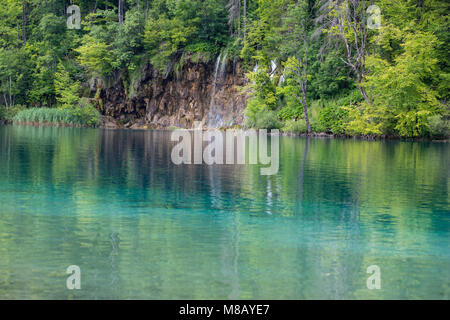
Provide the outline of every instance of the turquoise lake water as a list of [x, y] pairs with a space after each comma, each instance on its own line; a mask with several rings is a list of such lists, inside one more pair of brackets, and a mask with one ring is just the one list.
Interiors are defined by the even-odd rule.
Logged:
[[[450, 227], [449, 192], [450, 148], [448, 143], [425, 142], [369, 141], [280, 137], [280, 169], [277, 175], [261, 176], [259, 165], [174, 165], [170, 159], [171, 148], [170, 131], [135, 131], [9, 126], [0, 128], [0, 299], [450, 299]], [[68, 290], [66, 268], [77, 264], [81, 270], [81, 290]], [[367, 268], [372, 265], [380, 266], [381, 289], [367, 289]]]

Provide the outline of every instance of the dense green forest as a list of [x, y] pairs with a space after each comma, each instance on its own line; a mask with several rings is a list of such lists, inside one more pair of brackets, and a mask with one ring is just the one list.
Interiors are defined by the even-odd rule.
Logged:
[[[89, 101], [89, 81], [94, 78], [107, 79], [121, 74], [131, 80], [147, 60], [161, 72], [170, 72], [188, 59], [214, 63], [220, 53], [229, 59], [241, 61], [249, 81], [242, 90], [250, 95], [246, 112], [246, 126], [258, 128], [275, 128], [295, 132], [324, 132], [349, 135], [381, 135], [411, 137], [448, 137], [450, 110], [449, 103], [449, 3], [445, 0], [382, 0], [376, 1], [342, 0], [54, 0], [2, 0], [0, 6], [0, 118], [23, 120], [34, 118], [94, 125], [98, 122], [98, 106]], [[77, 20], [72, 5], [77, 5], [81, 10], [80, 28], [76, 28]]]

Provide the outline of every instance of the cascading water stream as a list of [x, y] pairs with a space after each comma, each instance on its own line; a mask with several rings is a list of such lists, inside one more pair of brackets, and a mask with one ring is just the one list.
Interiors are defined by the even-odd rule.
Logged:
[[273, 78], [274, 75], [277, 67], [275, 60], [271, 60], [271, 67], [270, 78]]
[[225, 78], [226, 64], [227, 55], [226, 52], [222, 60], [220, 68], [220, 80], [223, 80]]
[[211, 99], [210, 103], [208, 121], [207, 126], [210, 128], [216, 128], [222, 126], [223, 122], [220, 115], [216, 109], [215, 98], [218, 75], [220, 79], [223, 79], [225, 74], [226, 60], [226, 53], [221, 61], [222, 54], [219, 54], [216, 62], [214, 76], [214, 81], [212, 86]]

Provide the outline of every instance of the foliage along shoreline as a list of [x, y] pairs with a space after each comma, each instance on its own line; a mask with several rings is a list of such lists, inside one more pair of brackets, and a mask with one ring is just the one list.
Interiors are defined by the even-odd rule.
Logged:
[[[47, 0], [44, 5], [40, 0], [6, 0], [0, 6], [0, 30], [0, 103], [8, 110], [20, 104], [36, 108], [57, 108], [79, 110], [81, 101], [98, 98], [99, 92], [90, 92], [90, 81], [98, 79], [110, 79], [120, 74], [127, 89], [132, 90], [133, 79], [138, 76], [140, 66], [148, 61], [162, 74], [182, 72], [186, 56], [213, 64], [217, 56], [230, 63], [238, 59], [242, 61], [249, 83], [243, 90], [249, 95], [245, 126], [253, 128], [277, 128], [296, 133], [328, 132], [337, 135], [364, 136], [398, 136], [404, 138], [444, 138], [450, 136], [450, 35], [448, 31], [449, 3], [444, 0], [367, 1], [357, 0], [147, 0]], [[67, 7], [77, 5], [81, 11], [81, 29], [68, 29], [67, 24]], [[102, 110], [102, 100], [97, 99], [95, 109]]]
[[39, 108], [17, 109], [7, 115], [4, 120], [4, 124], [12, 124], [38, 126], [61, 126], [84, 127], [97, 127], [100, 122], [100, 114], [95, 108], [89, 105], [84, 106], [61, 108]]
[[[336, 134], [324, 132], [298, 133], [299, 132], [285, 131], [282, 130], [278, 132], [281, 136], [292, 137], [297, 137], [319, 139], [349, 139], [371, 141], [403, 141], [426, 142], [431, 142], [450, 143], [450, 139], [447, 137], [409, 137], [381, 135], [354, 135]], [[131, 128], [119, 127], [119, 126], [112, 128], [103, 124], [101, 120], [97, 123], [95, 125], [67, 123], [63, 122], [35, 121], [22, 121], [6, 120], [0, 120], [0, 126], [12, 125], [38, 127], [57, 127], [92, 128], [114, 130], [120, 129], [121, 130], [131, 130], [129, 131], [145, 130], [149, 131], [156, 130], [164, 130], [169, 131], [180, 128], [149, 129], [147, 126]], [[203, 131], [216, 130], [224, 131], [230, 129], [239, 129], [248, 130], [252, 128], [244, 128], [239, 126], [228, 128], [209, 128], [203, 129]], [[271, 135], [270, 131], [266, 134]]]

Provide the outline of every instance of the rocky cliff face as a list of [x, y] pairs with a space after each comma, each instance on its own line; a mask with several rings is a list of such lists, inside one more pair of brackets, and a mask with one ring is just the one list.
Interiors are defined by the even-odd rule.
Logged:
[[239, 88], [247, 84], [239, 63], [228, 62], [219, 56], [215, 63], [200, 63], [187, 62], [179, 72], [170, 72], [166, 77], [148, 64], [140, 71], [138, 79], [126, 89], [121, 79], [112, 87], [100, 89], [98, 98], [101, 103], [106, 126], [119, 126], [135, 128], [166, 128], [171, 127], [192, 128], [194, 121], [200, 121], [204, 127], [213, 128], [235, 126], [243, 123], [243, 111], [246, 105], [246, 96], [239, 92]]

